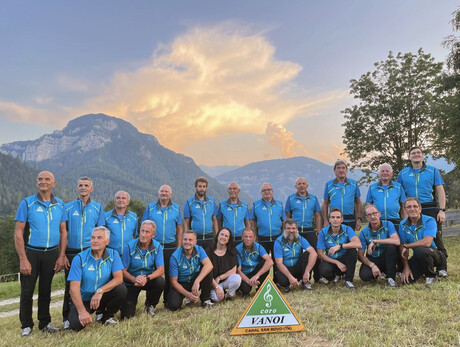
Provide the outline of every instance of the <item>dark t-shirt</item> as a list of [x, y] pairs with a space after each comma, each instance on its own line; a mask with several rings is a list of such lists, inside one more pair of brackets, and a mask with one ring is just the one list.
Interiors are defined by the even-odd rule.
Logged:
[[207, 252], [210, 259], [213, 265], [213, 272], [212, 276], [215, 278], [222, 274], [223, 274], [230, 270], [236, 266], [238, 266], [238, 262], [236, 254], [232, 255], [227, 248], [226, 253], [222, 256], [216, 255], [212, 249], [208, 249]]

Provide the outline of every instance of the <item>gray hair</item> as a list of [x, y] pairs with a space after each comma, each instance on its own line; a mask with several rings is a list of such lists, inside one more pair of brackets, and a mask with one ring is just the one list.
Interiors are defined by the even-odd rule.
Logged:
[[333, 170], [335, 170], [337, 166], [342, 165], [344, 165], [348, 170], [348, 166], [347, 163], [343, 160], [339, 159], [335, 162]]
[[234, 182], [230, 182], [227, 187], [227, 189], [231, 186], [229, 185], [235, 184], [239, 190], [240, 188], [240, 187], [238, 183]]
[[143, 225], [146, 224], [150, 225], [152, 226], [154, 231], [156, 231], [156, 229], [157, 227], [155, 222], [151, 220], [144, 220], [141, 224], [141, 229]]
[[389, 167], [391, 172], [393, 172], [392, 166], [391, 165], [387, 163], [384, 163], [382, 164], [378, 167], [379, 173], [380, 171], [383, 167]]
[[93, 233], [97, 231], [101, 231], [100, 230], [104, 231], [106, 239], [110, 240], [110, 230], [107, 228], [103, 226], [97, 226], [99, 227], [95, 227], [92, 232]]
[[119, 194], [124, 193], [127, 195], [128, 199], [129, 200], [130, 200], [130, 196], [129, 193], [123, 190], [119, 190], [121, 191], [117, 191], [114, 196], [114, 199], [116, 199]]
[[158, 191], [159, 194], [161, 190], [161, 188], [166, 187], [168, 187], [171, 193], [172, 193], [172, 189], [169, 185], [165, 184], [161, 186], [160, 187]]

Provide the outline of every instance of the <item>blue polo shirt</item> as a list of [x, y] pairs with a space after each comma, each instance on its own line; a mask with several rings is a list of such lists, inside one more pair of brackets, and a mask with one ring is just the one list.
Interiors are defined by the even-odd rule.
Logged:
[[281, 232], [282, 226], [282, 222], [286, 219], [285, 215], [282, 202], [279, 200], [272, 199], [271, 201], [267, 202], [262, 199], [259, 199], [253, 203], [253, 207], [251, 213], [251, 219], [254, 219], [256, 221], [258, 229], [258, 236], [270, 237], [270, 241], [274, 240]]
[[27, 223], [25, 232], [29, 231], [29, 237], [25, 248], [31, 248], [35, 247], [44, 248], [53, 248], [58, 246], [60, 239], [60, 222], [67, 222], [67, 216], [65, 212], [64, 205], [62, 200], [52, 195], [50, 201], [43, 201], [39, 192], [36, 195], [30, 196], [22, 200], [19, 206], [15, 217], [15, 221]]
[[[205, 195], [204, 200], [199, 200], [195, 194], [187, 200], [184, 205], [184, 218], [191, 218], [191, 229], [197, 233], [197, 238], [205, 240], [214, 238], [212, 235], [213, 231], [213, 224], [212, 217], [217, 215], [217, 208], [214, 199]], [[207, 235], [208, 237], [204, 236]]]
[[399, 219], [400, 217], [399, 213], [400, 209], [400, 205], [405, 202], [406, 196], [404, 190], [401, 184], [396, 182], [392, 181], [387, 185], [382, 185], [381, 181], [374, 183], [370, 185], [367, 196], [366, 202], [374, 204], [382, 215], [381, 219]]
[[100, 204], [89, 199], [84, 207], [82, 203], [82, 200], [78, 199], [77, 200], [70, 202], [65, 205], [65, 209], [67, 216], [67, 223], [68, 239], [67, 248], [84, 250], [82, 249], [90, 247], [91, 234], [95, 226], [105, 226], [105, 216], [103, 208]]
[[158, 201], [155, 203], [151, 203], [147, 206], [145, 210], [141, 221], [150, 220], [154, 221], [156, 224], [156, 235], [154, 239], [162, 245], [173, 243], [176, 243], [176, 230], [177, 225], [182, 225], [182, 219], [179, 205], [174, 203], [170, 201], [167, 207], [161, 207], [160, 202]]
[[68, 277], [68, 281], [75, 281], [80, 282], [80, 290], [83, 301], [89, 301], [96, 291], [99, 288], [107, 283], [112, 279], [115, 272], [123, 270], [123, 265], [117, 251], [107, 248], [100, 259], [96, 260], [91, 253], [91, 249], [89, 248], [75, 256], [72, 262]]
[[289, 195], [286, 202], [285, 208], [285, 212], [291, 213], [292, 217], [297, 223], [299, 227], [304, 228], [313, 228], [313, 223], [314, 213], [321, 211], [319, 203], [317, 197], [307, 192], [307, 196], [301, 196], [296, 193]]
[[414, 169], [410, 166], [403, 169], [398, 176], [398, 183], [402, 184], [407, 197], [416, 197], [422, 204], [427, 203], [434, 202], [433, 189], [434, 191], [435, 186], [444, 185], [442, 178], [437, 168], [424, 164], [423, 162], [422, 169]]
[[346, 250], [342, 248], [337, 251], [331, 256], [327, 254], [330, 248], [340, 244], [349, 243], [352, 237], [357, 236], [352, 228], [341, 223], [341, 229], [337, 235], [332, 235], [332, 227], [329, 225], [323, 228], [320, 232], [318, 236], [317, 249], [323, 250], [330, 258], [337, 259], [345, 255]]
[[[371, 229], [370, 224], [363, 228], [359, 235], [360, 240], [362, 245], [361, 250], [365, 251], [370, 243], [374, 240], [387, 239], [392, 235], [396, 233], [395, 227], [392, 222], [382, 220], [380, 228], [375, 232]], [[379, 244], [375, 244], [375, 250], [373, 250], [372, 255], [367, 256], [376, 258], [381, 256], [385, 248], [385, 245]]]
[[124, 250], [122, 257], [123, 266], [134, 277], [141, 275], [148, 275], [155, 271], [160, 266], [164, 266], [163, 251], [161, 244], [157, 241], [154, 238], [147, 249], [141, 249], [139, 239], [135, 239], [130, 241], [129, 241]]
[[223, 219], [223, 227], [226, 227], [230, 229], [234, 237], [241, 237], [243, 231], [245, 227], [245, 221], [250, 220], [250, 216], [248, 207], [246, 202], [238, 200], [238, 203], [231, 203], [230, 200], [225, 200], [220, 202], [218, 207], [217, 218], [222, 221]]
[[241, 271], [246, 275], [254, 271], [259, 264], [263, 261], [263, 258], [267, 253], [264, 247], [255, 241], [250, 251], [245, 250], [243, 241], [236, 246], [238, 261], [239, 266], [241, 266]]
[[291, 243], [286, 240], [282, 234], [275, 240], [274, 247], [274, 258], [283, 258], [283, 264], [288, 267], [292, 267], [296, 265], [302, 253], [307, 250], [311, 246], [306, 239], [300, 236], [295, 240]]
[[436, 238], [437, 230], [437, 225], [435, 219], [431, 217], [422, 214], [416, 225], [412, 225], [409, 218], [402, 220], [400, 224], [399, 235], [401, 243], [412, 243], [423, 239], [424, 236], [430, 236], [434, 238], [430, 246], [433, 249], [437, 249], [434, 240]]
[[330, 209], [337, 208], [341, 211], [344, 216], [344, 221], [351, 221], [356, 219], [354, 218], [350, 219], [345, 217], [348, 215], [354, 215], [354, 209], [355, 199], [361, 197], [360, 192], [358, 184], [355, 180], [346, 178], [345, 182], [338, 183], [337, 178], [327, 182], [325, 185], [324, 194], [324, 200], [328, 200], [330, 203]]
[[126, 210], [125, 215], [121, 216], [117, 215], [115, 208], [113, 211], [109, 211], [105, 213], [105, 223], [106, 227], [110, 230], [110, 242], [108, 245], [108, 247], [116, 250], [121, 255], [127, 243], [131, 240], [138, 235], [138, 224], [137, 215], [133, 212]]
[[190, 258], [187, 258], [184, 252], [182, 247], [179, 247], [172, 255], [170, 259], [169, 277], [178, 277], [178, 282], [190, 282], [197, 276], [198, 276], [201, 270], [201, 265], [204, 259], [208, 258], [208, 256], [202, 247], [198, 245], [195, 245]]

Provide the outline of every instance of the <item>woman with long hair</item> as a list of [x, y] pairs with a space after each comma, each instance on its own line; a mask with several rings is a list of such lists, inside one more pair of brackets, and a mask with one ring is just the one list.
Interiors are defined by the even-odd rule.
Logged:
[[211, 299], [214, 301], [221, 301], [225, 298], [230, 299], [234, 296], [241, 283], [241, 277], [237, 273], [238, 262], [235, 248], [233, 244], [233, 237], [231, 231], [227, 228], [224, 227], [215, 235], [214, 242], [212, 249], [208, 251], [208, 255], [213, 265], [213, 278], [211, 294]]

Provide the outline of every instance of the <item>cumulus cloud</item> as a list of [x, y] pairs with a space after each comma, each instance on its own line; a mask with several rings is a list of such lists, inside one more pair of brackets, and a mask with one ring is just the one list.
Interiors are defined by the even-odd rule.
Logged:
[[342, 159], [347, 160], [348, 158], [346, 155], [342, 154], [344, 150], [344, 146], [335, 145], [331, 145], [333, 146], [328, 146], [327, 150], [329, 151], [325, 152], [321, 152], [319, 155], [324, 161], [329, 162], [334, 162], [338, 159]]
[[169, 45], [163, 45], [157, 48], [148, 64], [133, 71], [118, 72], [102, 93], [88, 102], [88, 110], [106, 112], [123, 118], [131, 122], [143, 131], [153, 133], [166, 146], [179, 149], [191, 141], [202, 138], [213, 138], [236, 133], [263, 134], [268, 121], [284, 124], [306, 108], [305, 100], [290, 100], [285, 91], [289, 82], [293, 80], [301, 70], [301, 65], [292, 62], [277, 60], [275, 56], [275, 47], [265, 38], [259, 34], [245, 34], [226, 25], [212, 27], [195, 27], [177, 38]]
[[280, 149], [283, 157], [287, 158], [296, 156], [301, 155], [307, 155], [307, 150], [299, 143], [294, 139], [292, 132], [288, 131], [280, 124], [272, 122], [268, 122], [266, 129], [266, 134], [268, 138], [268, 143], [271, 145]]
[[63, 90], [71, 92], [82, 92], [87, 90], [88, 88], [88, 84], [83, 81], [71, 76], [63, 74], [59, 74], [56, 78], [55, 82], [61, 90]]

